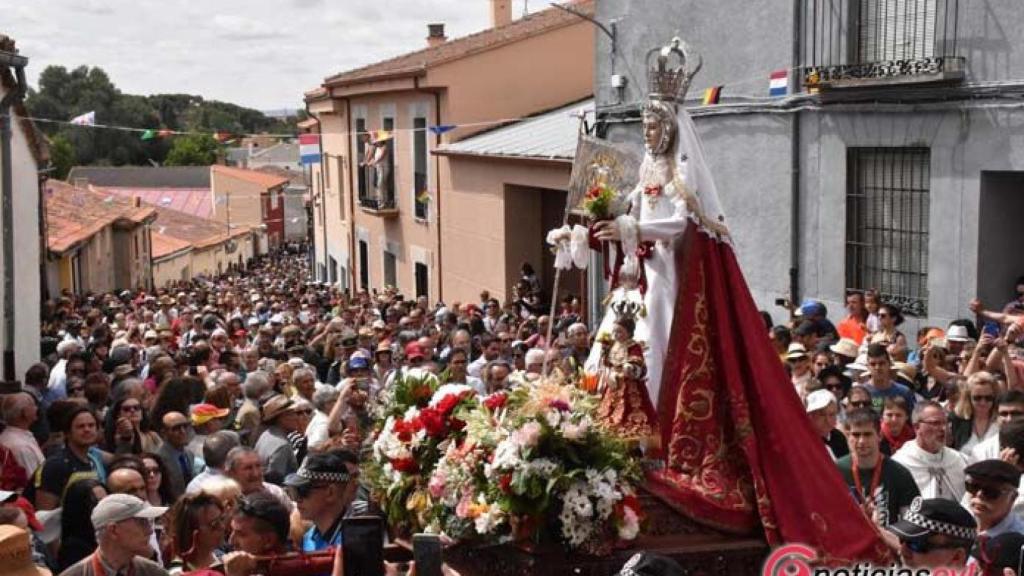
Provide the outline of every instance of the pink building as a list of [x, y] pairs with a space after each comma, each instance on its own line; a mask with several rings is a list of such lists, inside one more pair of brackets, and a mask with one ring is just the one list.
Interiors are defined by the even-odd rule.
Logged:
[[[491, 8], [492, 26], [481, 32], [453, 40], [445, 39], [442, 25], [430, 24], [426, 49], [326, 78], [322, 85], [306, 94], [306, 101], [319, 126], [323, 144], [322, 163], [313, 167], [313, 214], [318, 278], [349, 287], [375, 289], [392, 284], [409, 296], [426, 295], [434, 302], [474, 299], [482, 288], [501, 298], [511, 289], [508, 267], [532, 258], [535, 269], [542, 267], [543, 233], [521, 241], [530, 249], [509, 253], [509, 238], [519, 239], [519, 226], [507, 226], [509, 212], [524, 222], [543, 221], [543, 190], [532, 192], [537, 197], [522, 202], [518, 192], [494, 191], [493, 181], [453, 185], [457, 177], [448, 154], [434, 154], [443, 147], [517, 119], [544, 113], [590, 97], [592, 89], [594, 32], [591, 23], [553, 7], [513, 21], [509, 1], [477, 2], [480, 10]], [[564, 189], [569, 177], [564, 161], [556, 176], [546, 186]], [[575, 9], [593, 14], [593, 0], [574, 1]], [[462, 126], [441, 134], [430, 127]], [[543, 165], [526, 163], [525, 169], [547, 170]]]

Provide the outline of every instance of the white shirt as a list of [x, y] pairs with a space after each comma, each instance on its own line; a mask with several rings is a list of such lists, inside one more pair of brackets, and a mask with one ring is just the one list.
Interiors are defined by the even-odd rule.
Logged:
[[61, 394], [66, 395], [66, 391], [65, 387], [66, 381], [66, 369], [67, 359], [61, 358], [54, 366], [49, 374], [48, 387], [51, 390], [56, 390]]
[[314, 415], [310, 421], [305, 431], [308, 448], [316, 448], [329, 438], [328, 426], [329, 420], [329, 415], [319, 410], [315, 410]]
[[964, 454], [971, 463], [975, 462], [973, 453], [981, 444], [989, 440], [995, 440], [996, 455], [992, 458], [998, 458], [998, 442], [999, 426], [994, 422], [988, 426], [986, 431], [982, 437], [978, 437], [973, 430], [969, 439], [960, 449], [960, 452]]
[[967, 465], [967, 458], [958, 451], [944, 447], [935, 455], [920, 448], [916, 441], [908, 442], [893, 455], [892, 459], [907, 468], [911, 473], [923, 498], [943, 498], [959, 503], [965, 492], [965, 469]]
[[998, 459], [1000, 452], [999, 437], [998, 439], [998, 431], [994, 436], [986, 439], [976, 444], [970, 452], [962, 451], [967, 455], [969, 463], [973, 463], [990, 459]]
[[31, 478], [36, 469], [46, 460], [35, 438], [30, 431], [12, 426], [7, 426], [0, 435], [0, 443], [10, 450], [15, 459]]

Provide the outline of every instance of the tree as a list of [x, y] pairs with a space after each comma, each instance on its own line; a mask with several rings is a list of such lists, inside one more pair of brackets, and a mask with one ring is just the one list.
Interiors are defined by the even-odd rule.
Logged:
[[65, 180], [71, 168], [76, 165], [77, 161], [74, 148], [69, 140], [65, 137], [59, 134], [51, 138], [50, 143], [50, 156], [54, 171], [53, 177], [61, 180]]
[[201, 135], [176, 136], [164, 162], [166, 166], [208, 166], [215, 163], [220, 146], [212, 136], [201, 134]]

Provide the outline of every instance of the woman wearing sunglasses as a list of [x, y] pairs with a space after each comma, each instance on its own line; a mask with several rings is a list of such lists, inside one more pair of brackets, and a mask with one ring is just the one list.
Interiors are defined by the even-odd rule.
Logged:
[[201, 493], [183, 496], [170, 510], [171, 558], [168, 568], [169, 575], [176, 575], [208, 568], [218, 562], [217, 552], [224, 542], [228, 519], [225, 514], [220, 502], [212, 495]]
[[974, 447], [980, 443], [998, 435], [997, 412], [997, 385], [994, 377], [989, 372], [976, 372], [968, 378], [965, 388], [956, 405], [951, 419], [952, 431], [952, 447], [966, 454], [970, 454]]

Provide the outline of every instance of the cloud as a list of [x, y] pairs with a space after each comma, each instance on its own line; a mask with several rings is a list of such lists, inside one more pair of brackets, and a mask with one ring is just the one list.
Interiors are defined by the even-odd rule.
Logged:
[[222, 38], [239, 41], [258, 40], [280, 38], [287, 36], [284, 30], [272, 26], [264, 22], [233, 14], [218, 14], [212, 18], [212, 23]]
[[103, 1], [105, 0], [82, 0], [82, 1], [74, 3], [72, 9], [94, 15], [105, 15], [112, 14], [114, 11], [108, 2]]

